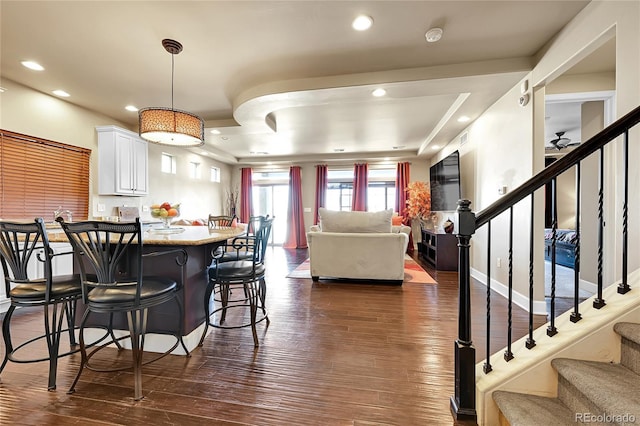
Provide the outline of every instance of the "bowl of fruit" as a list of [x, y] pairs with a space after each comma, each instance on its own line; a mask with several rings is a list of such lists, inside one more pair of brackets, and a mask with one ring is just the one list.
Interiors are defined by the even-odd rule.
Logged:
[[164, 228], [170, 228], [172, 220], [177, 219], [180, 215], [180, 203], [172, 204], [165, 202], [161, 204], [155, 204], [151, 206], [151, 216], [162, 220], [164, 224]]

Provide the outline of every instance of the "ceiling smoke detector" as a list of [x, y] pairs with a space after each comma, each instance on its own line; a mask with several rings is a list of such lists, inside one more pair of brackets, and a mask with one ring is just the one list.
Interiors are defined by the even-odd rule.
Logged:
[[425, 38], [427, 42], [431, 43], [436, 42], [440, 40], [443, 34], [443, 30], [440, 28], [435, 28], [429, 29], [425, 34]]

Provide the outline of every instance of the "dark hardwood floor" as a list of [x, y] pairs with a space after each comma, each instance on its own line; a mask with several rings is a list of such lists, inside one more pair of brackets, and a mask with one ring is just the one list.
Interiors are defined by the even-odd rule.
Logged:
[[[191, 357], [168, 356], [143, 368], [143, 401], [133, 401], [133, 379], [130, 372], [108, 373], [84, 372], [74, 395], [65, 394], [79, 366], [79, 354], [60, 359], [56, 392], [46, 390], [47, 363], [25, 364], [9, 363], [1, 375], [0, 394], [0, 424], [43, 425], [151, 424], [156, 425], [242, 424], [249, 425], [456, 425], [449, 411], [449, 399], [454, 391], [454, 341], [457, 336], [457, 272], [436, 272], [417, 259], [436, 280], [437, 284], [386, 285], [286, 278], [287, 273], [307, 258], [307, 251], [273, 248], [268, 251], [267, 303], [271, 323], [267, 330], [264, 323], [257, 325], [261, 346], [254, 350], [250, 329], [214, 330], [206, 339], [203, 347], [194, 349]], [[485, 312], [486, 288], [475, 282], [472, 287], [473, 336], [478, 362], [485, 357]], [[492, 299], [492, 352], [506, 345], [506, 302], [501, 296]], [[34, 334], [41, 323], [41, 309], [16, 313], [13, 322], [13, 334], [18, 340]], [[527, 333], [528, 314], [514, 305], [513, 341]], [[546, 322], [546, 317], [538, 316], [535, 320], [536, 326]], [[102, 355], [118, 356], [114, 349]], [[118, 355], [128, 357], [128, 351]]]

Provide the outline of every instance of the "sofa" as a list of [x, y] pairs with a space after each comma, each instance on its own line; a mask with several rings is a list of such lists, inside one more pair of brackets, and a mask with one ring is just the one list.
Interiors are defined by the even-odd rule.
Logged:
[[307, 234], [310, 262], [310, 270], [313, 281], [318, 281], [320, 277], [327, 278], [379, 280], [401, 285], [404, 278], [404, 259], [411, 231], [410, 227], [404, 225], [392, 226], [391, 217], [394, 211], [388, 210], [377, 212], [351, 212], [335, 211], [319, 208], [320, 225], [312, 226]]

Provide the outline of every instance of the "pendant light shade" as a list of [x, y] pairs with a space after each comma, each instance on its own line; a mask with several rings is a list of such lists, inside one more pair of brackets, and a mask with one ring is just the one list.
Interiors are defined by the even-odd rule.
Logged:
[[200, 146], [204, 144], [204, 122], [200, 117], [185, 111], [177, 110], [173, 108], [173, 90], [174, 56], [182, 51], [182, 46], [178, 41], [167, 39], [162, 40], [163, 47], [172, 55], [172, 75], [171, 98], [171, 108], [159, 107], [144, 108], [139, 111], [139, 135], [144, 139], [150, 142], [165, 145], [185, 147], [189, 147]]

